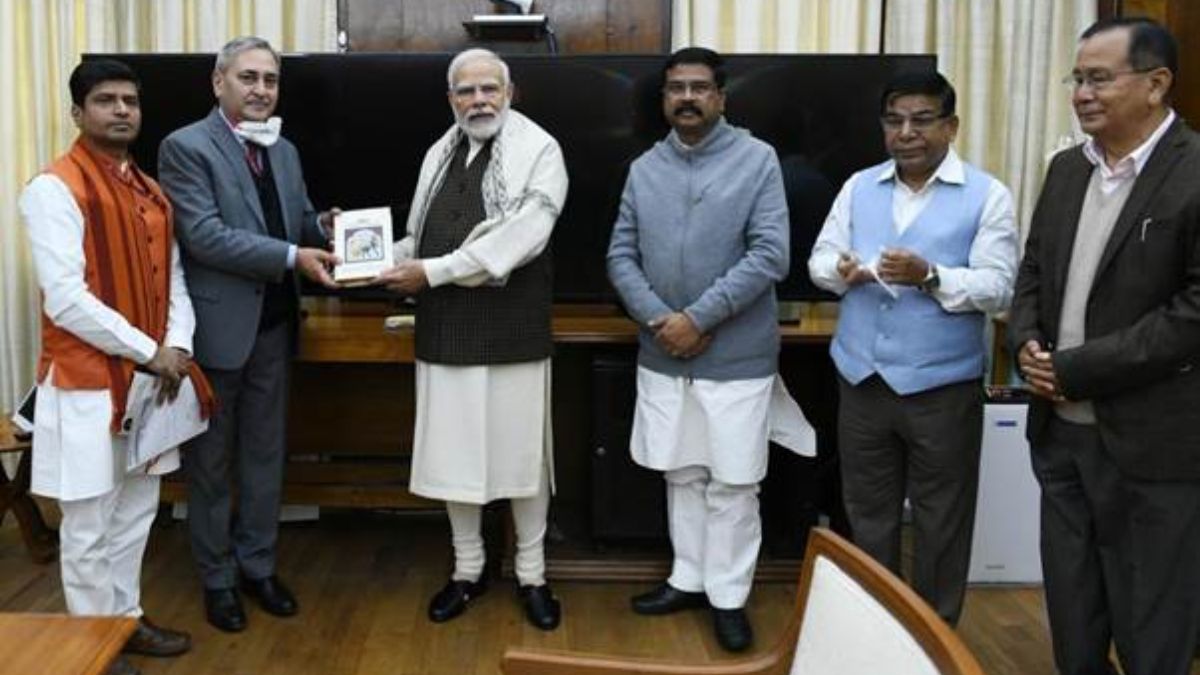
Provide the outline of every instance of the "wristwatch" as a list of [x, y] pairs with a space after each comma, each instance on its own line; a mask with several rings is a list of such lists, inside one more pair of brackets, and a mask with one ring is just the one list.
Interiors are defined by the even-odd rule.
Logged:
[[929, 293], [937, 289], [940, 285], [940, 278], [936, 264], [928, 264], [928, 271], [925, 277], [919, 286], [922, 291]]

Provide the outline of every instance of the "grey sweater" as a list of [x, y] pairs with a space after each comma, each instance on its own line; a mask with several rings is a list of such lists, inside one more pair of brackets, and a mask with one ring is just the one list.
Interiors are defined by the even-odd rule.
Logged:
[[[776, 373], [779, 342], [774, 284], [786, 276], [788, 269], [788, 213], [778, 160], [772, 147], [722, 120], [698, 145], [688, 147], [673, 132], [633, 162], [626, 182], [607, 257], [609, 277], [630, 314], [640, 326], [639, 364], [661, 374], [719, 380], [751, 379]], [[647, 322], [675, 311], [684, 311], [701, 331], [714, 337], [707, 350], [692, 359], [676, 359], [656, 343]]]

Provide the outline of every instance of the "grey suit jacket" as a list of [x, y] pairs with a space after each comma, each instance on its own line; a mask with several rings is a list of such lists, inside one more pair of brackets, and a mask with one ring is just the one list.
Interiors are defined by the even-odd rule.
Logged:
[[280, 200], [288, 243], [269, 237], [258, 194], [242, 146], [216, 108], [205, 118], [174, 132], [163, 141], [158, 151], [159, 181], [174, 207], [175, 227], [197, 320], [193, 355], [202, 366], [221, 369], [236, 369], [245, 364], [256, 337], [265, 282], [278, 282], [293, 271], [286, 269], [289, 243], [324, 247], [325, 239], [306, 191], [297, 149], [283, 137], [267, 151]]
[[[1178, 119], [1161, 138], [1136, 181], [1103, 253], [1088, 300], [1084, 345], [1054, 352], [1053, 362], [1063, 394], [1070, 400], [1093, 400], [1103, 443], [1123, 473], [1146, 480], [1200, 480], [1200, 138]], [[1014, 351], [1031, 338], [1047, 345], [1057, 337], [1067, 272], [1084, 197], [1093, 167], [1078, 147], [1058, 154], [1051, 164], [1034, 213], [1010, 313], [1009, 338]], [[1035, 447], [1054, 409], [1040, 398], [1031, 405], [1028, 434]]]

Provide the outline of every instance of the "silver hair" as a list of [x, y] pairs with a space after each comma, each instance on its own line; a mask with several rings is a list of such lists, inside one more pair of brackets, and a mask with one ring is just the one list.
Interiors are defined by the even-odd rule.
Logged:
[[217, 54], [215, 64], [215, 71], [225, 72], [238, 55], [247, 51], [261, 49], [270, 52], [274, 59], [277, 68], [281, 68], [281, 59], [279, 54], [270, 44], [267, 40], [256, 36], [241, 36], [231, 40], [225, 44]]
[[451, 60], [447, 73], [448, 88], [453, 88], [455, 75], [461, 68], [473, 61], [489, 61], [495, 63], [500, 68], [502, 76], [502, 85], [507, 86], [511, 83], [508, 65], [494, 52], [481, 48], [472, 48], [459, 53]]

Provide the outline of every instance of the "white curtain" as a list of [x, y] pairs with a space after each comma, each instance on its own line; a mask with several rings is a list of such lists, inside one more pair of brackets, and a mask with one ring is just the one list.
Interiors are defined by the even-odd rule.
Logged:
[[[32, 382], [38, 346], [39, 305], [24, 228], [19, 222], [17, 202], [21, 187], [52, 159], [66, 150], [77, 133], [69, 117], [70, 99], [66, 80], [84, 52], [214, 52], [232, 36], [259, 34], [284, 51], [336, 51], [336, 0], [0, 0], [0, 284], [0, 411], [10, 410]], [[208, 87], [207, 82], [196, 82], [197, 87]]]
[[881, 21], [883, 17], [883, 0], [674, 0], [672, 18], [672, 44], [675, 49], [686, 46], [703, 46], [725, 53], [873, 53], [878, 51]]
[[956, 88], [961, 125], [956, 147], [965, 159], [994, 174], [1012, 189], [1023, 232], [1026, 227], [1051, 152], [1078, 141], [1067, 89], [1059, 82], [1070, 70], [1078, 35], [1097, 18], [1095, 0], [885, 0], [854, 0], [673, 0], [673, 47], [704, 46], [726, 53], [878, 53], [881, 29], [886, 53], [905, 54], [918, 53], [937, 54], [939, 69]]
[[1078, 35], [1097, 18], [1095, 0], [889, 0], [884, 42], [888, 53], [936, 53], [939, 70], [952, 82], [958, 94], [958, 113], [961, 121], [956, 147], [966, 159], [996, 176], [1013, 190], [1019, 223], [1025, 232], [1051, 153], [1080, 140], [1070, 105], [1070, 93], [1060, 80], [1071, 71]]

